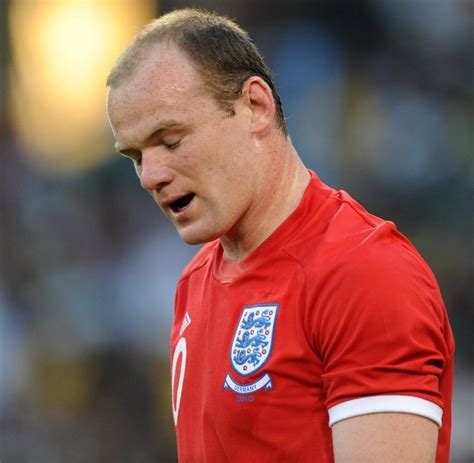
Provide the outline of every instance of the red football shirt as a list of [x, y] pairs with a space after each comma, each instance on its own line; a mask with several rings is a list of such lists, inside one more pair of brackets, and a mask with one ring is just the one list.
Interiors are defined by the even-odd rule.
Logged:
[[381, 412], [404, 412], [427, 417], [440, 425], [437, 463], [448, 462], [451, 421], [451, 404], [454, 342], [438, 286], [429, 268], [414, 248], [393, 224], [371, 215], [347, 194], [327, 187], [312, 173], [312, 179], [299, 206], [281, 226], [247, 259], [237, 262], [226, 261], [219, 241], [207, 244], [187, 266], [177, 286], [175, 316], [171, 339], [173, 406], [180, 462], [334, 462], [330, 426], [338, 421], [358, 415]]

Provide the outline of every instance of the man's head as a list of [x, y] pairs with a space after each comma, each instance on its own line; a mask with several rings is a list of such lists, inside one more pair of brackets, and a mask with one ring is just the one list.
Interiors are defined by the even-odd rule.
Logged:
[[271, 89], [276, 109], [275, 119], [277, 125], [284, 135], [288, 135], [281, 102], [270, 71], [249, 35], [234, 22], [225, 17], [213, 13], [192, 9], [185, 9], [172, 12], [150, 22], [132, 41], [118, 59], [108, 76], [107, 83], [108, 88], [117, 88], [133, 74], [154, 47], [158, 44], [174, 44], [190, 59], [203, 81], [206, 89], [224, 111], [230, 116], [234, 115], [233, 103], [240, 95], [244, 82], [251, 76], [260, 76]]
[[185, 10], [166, 15], [154, 22], [135, 38], [116, 63], [108, 79], [108, 112], [118, 151], [132, 159], [143, 188], [149, 192], [186, 242], [193, 244], [224, 237], [231, 242], [251, 234], [268, 213], [279, 179], [286, 172], [282, 165], [281, 147], [289, 144], [279, 103], [269, 72], [247, 34], [229, 20], [207, 13]]

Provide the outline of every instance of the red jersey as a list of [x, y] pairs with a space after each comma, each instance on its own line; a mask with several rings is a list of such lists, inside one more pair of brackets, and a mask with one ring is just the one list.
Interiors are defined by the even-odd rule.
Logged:
[[381, 412], [404, 412], [428, 417], [440, 426], [436, 463], [448, 463], [451, 422], [451, 404], [454, 342], [438, 286], [429, 268], [408, 240], [398, 232], [394, 224], [371, 215], [346, 193], [328, 188], [311, 172], [312, 178], [299, 206], [271, 236], [245, 260], [236, 262], [226, 261], [219, 241], [209, 243], [201, 249], [185, 270], [177, 286], [175, 316], [171, 337], [171, 355], [174, 413], [180, 462], [333, 462], [331, 426], [338, 421], [359, 415]]

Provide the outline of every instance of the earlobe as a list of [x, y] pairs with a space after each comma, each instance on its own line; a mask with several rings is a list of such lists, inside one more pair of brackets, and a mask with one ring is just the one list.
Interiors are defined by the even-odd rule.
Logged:
[[265, 132], [274, 125], [275, 107], [272, 91], [266, 82], [261, 78], [257, 76], [253, 76], [248, 79], [243, 86], [242, 93], [245, 103], [250, 110], [251, 117], [250, 121], [252, 133], [260, 133]]

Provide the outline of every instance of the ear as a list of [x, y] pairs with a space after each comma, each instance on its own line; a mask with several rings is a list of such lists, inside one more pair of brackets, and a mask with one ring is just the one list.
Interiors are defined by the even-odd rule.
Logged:
[[250, 111], [250, 120], [251, 132], [256, 133], [261, 133], [266, 131], [275, 124], [274, 119], [276, 110], [272, 92], [267, 83], [261, 78], [257, 76], [251, 76], [244, 84], [242, 90], [242, 101]]

